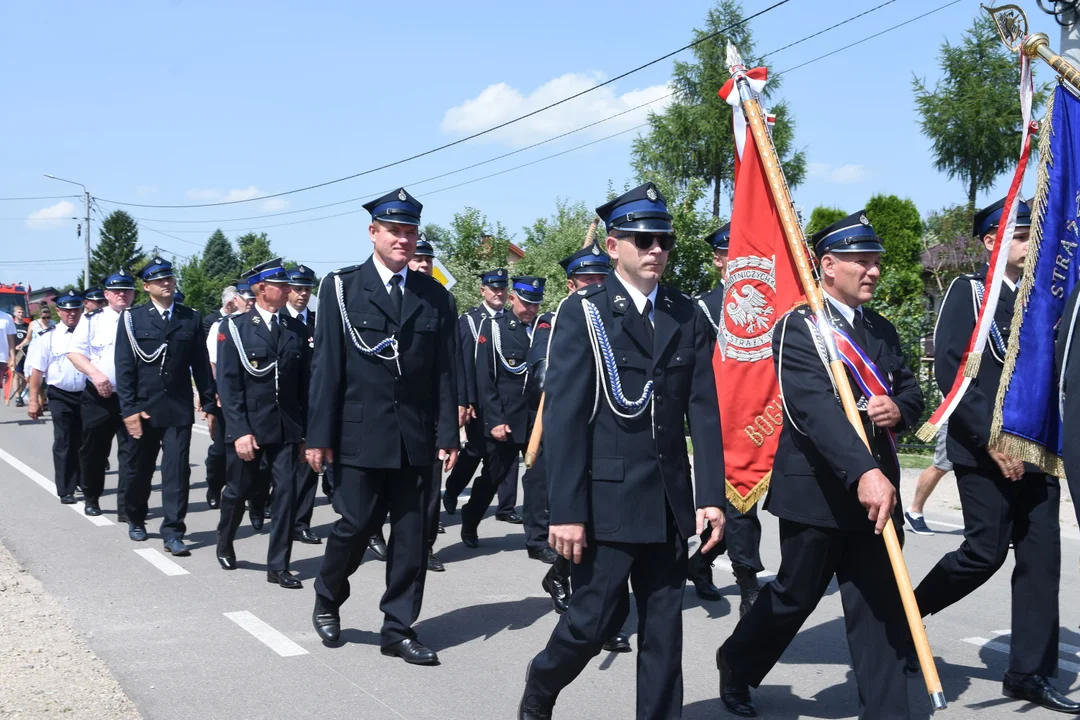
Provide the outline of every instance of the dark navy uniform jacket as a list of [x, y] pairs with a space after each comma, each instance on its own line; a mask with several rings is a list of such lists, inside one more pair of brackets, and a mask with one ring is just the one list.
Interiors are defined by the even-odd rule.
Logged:
[[[570, 295], [560, 306], [549, 349], [544, 419], [551, 524], [585, 523], [588, 537], [611, 542], [667, 543], [672, 522], [683, 539], [695, 533], [695, 507], [723, 507], [725, 493], [722, 437], [712, 359], [714, 333], [688, 296], [662, 286], [657, 291], [653, 344], [649, 340], [643, 321], [620, 280], [612, 273], [604, 283], [589, 286]], [[648, 380], [654, 381], [654, 405], [635, 419], [619, 418], [608, 405], [602, 389], [596, 418], [590, 423], [597, 387], [597, 370], [588, 335], [582, 299], [596, 305], [611, 344], [626, 397], [637, 400]], [[689, 419], [694, 448], [696, 487], [692, 486], [684, 428]]]
[[[999, 467], [991, 458], [987, 450], [998, 389], [1004, 364], [1004, 357], [991, 336], [981, 358], [979, 371], [949, 419], [947, 445], [948, 459], [954, 463], [999, 472]], [[949, 287], [940, 309], [934, 335], [934, 367], [936, 379], [943, 394], [948, 393], [960, 367], [960, 362], [975, 327], [976, 317], [974, 283], [981, 282], [985, 288], [988, 265], [976, 272], [956, 278]], [[1009, 341], [1016, 292], [1003, 282], [993, 316], [1006, 349]]]
[[555, 313], [547, 312], [537, 316], [534, 325], [532, 343], [527, 358], [529, 366], [528, 390], [530, 409], [530, 424], [535, 421], [535, 414], [544, 390], [544, 384], [547, 368], [547, 357], [550, 335], [555, 319]]
[[474, 338], [473, 327], [479, 333], [490, 319], [485, 309], [479, 305], [471, 308], [458, 318], [458, 331], [460, 352], [463, 364], [461, 377], [464, 381], [464, 388], [459, 388], [459, 394], [479, 412], [480, 400], [477, 381], [475, 358], [478, 335]]
[[[279, 314], [279, 331], [277, 341], [255, 307], [245, 313], [227, 318], [218, 327], [219, 346], [217, 369], [217, 389], [226, 423], [225, 442], [230, 443], [251, 433], [260, 446], [287, 443], [301, 443], [304, 438], [310, 371], [309, 331], [301, 320], [292, 317], [283, 309]], [[275, 392], [275, 372], [271, 371], [260, 377], [251, 374], [242, 364], [239, 349], [234, 342], [229, 324], [235, 325], [242, 344], [244, 357], [258, 371], [277, 361], [277, 388]]]
[[[170, 320], [167, 326], [158, 309], [151, 301], [123, 311], [117, 325], [117, 337], [115, 345], [115, 360], [117, 379], [117, 392], [124, 418], [143, 411], [150, 415], [148, 422], [153, 427], [177, 427], [194, 424], [191, 381], [194, 377], [203, 410], [210, 411], [215, 407], [213, 383], [200, 314], [189, 307], [173, 303]], [[126, 325], [127, 315], [131, 318], [134, 340], [144, 353], [153, 354], [164, 342], [168, 349], [154, 363], [146, 363], [133, 352]]]
[[[867, 471], [878, 467], [899, 490], [900, 472], [891, 448], [887, 430], [872, 426], [863, 411], [862, 418], [872, 449], [868, 450], [846, 418], [808, 324], [809, 308], [803, 307], [788, 313], [774, 328], [772, 348], [784, 406], [784, 417], [765, 508], [778, 517], [814, 526], [872, 531], [873, 526], [857, 496], [857, 480]], [[896, 330], [883, 316], [863, 307], [865, 338], [864, 352], [888, 378], [902, 419], [893, 431], [898, 433], [912, 427], [919, 419], [923, 408], [923, 396], [916, 378], [905, 362]], [[854, 339], [854, 330], [826, 300], [826, 310], [834, 324]], [[857, 401], [863, 394], [848, 372], [849, 380]], [[898, 519], [903, 505], [897, 501], [895, 513]]]
[[725, 291], [725, 287], [723, 281], [718, 281], [716, 285], [713, 289], [706, 291], [695, 296], [694, 300], [697, 307], [704, 315], [704, 311], [701, 307], [702, 302], [708, 310], [707, 320], [714, 329], [714, 340], [717, 338], [716, 329], [721, 322], [723, 315], [723, 308]]
[[507, 370], [496, 355], [493, 324], [498, 324], [502, 354], [507, 364], [516, 368], [527, 367], [530, 344], [529, 328], [510, 311], [486, 322], [478, 340], [478, 350], [476, 358], [477, 385], [480, 402], [480, 417], [483, 423], [485, 437], [492, 437], [491, 429], [504, 423], [511, 427], [511, 441], [520, 444], [526, 443], [530, 424], [529, 413], [529, 398], [526, 387], [526, 373], [515, 374]]
[[[401, 319], [395, 317], [392, 301], [375, 267], [371, 257], [361, 265], [330, 273], [323, 279], [319, 294], [319, 317], [314, 336], [315, 349], [310, 387], [307, 447], [334, 449], [336, 461], [354, 467], [391, 469], [435, 463], [438, 448], [458, 448], [455, 316], [448, 292], [438, 281], [421, 273], [408, 270], [403, 293]], [[339, 276], [342, 280], [347, 316], [352, 327], [370, 348], [393, 334], [399, 342], [400, 375], [395, 361], [360, 353], [345, 329], [334, 283]], [[390, 357], [389, 348], [379, 354]]]

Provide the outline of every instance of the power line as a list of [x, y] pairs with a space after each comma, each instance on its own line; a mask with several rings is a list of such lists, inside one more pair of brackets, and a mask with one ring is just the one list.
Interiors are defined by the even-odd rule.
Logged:
[[418, 159], [466, 142], [493, 132], [534, 116], [599, 89], [702, 43], [724, 34], [791, 1], [792, 0], [780, 0], [770, 6], [722, 29], [704, 36], [684, 46], [602, 82], [542, 107], [465, 137], [405, 158], [343, 177], [295, 189], [253, 198], [209, 203], [187, 204], [142, 204], [103, 199], [112, 204], [133, 207], [156, 208], [189, 208], [212, 207], [237, 204], [280, 197], [319, 188], [353, 179]]
[[897, 1], [898, 0], [887, 0], [887, 1], [826, 28], [791, 43], [771, 52], [761, 56], [761, 59], [771, 56], [809, 40], [845, 25], [855, 20], [870, 14]]
[[0, 264], [6, 265], [21, 264], [43, 264], [75, 262], [82, 262], [84, 258], [80, 257], [74, 258], [46, 259], [22, 260], [0, 260]]
[[54, 200], [61, 199], [80, 198], [83, 196], [75, 195], [70, 195], [66, 196], [46, 196], [24, 197], [0, 197], [0, 201], [21, 201], [44, 200]]

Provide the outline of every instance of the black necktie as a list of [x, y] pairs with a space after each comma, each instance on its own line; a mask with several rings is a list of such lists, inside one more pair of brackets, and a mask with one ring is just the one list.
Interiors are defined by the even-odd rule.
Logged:
[[395, 312], [395, 320], [400, 322], [403, 300], [403, 292], [401, 286], [402, 278], [399, 274], [395, 274], [391, 278], [390, 298]]
[[275, 342], [277, 341], [280, 333], [280, 330], [278, 316], [276, 313], [271, 317], [270, 328], [270, 333]]
[[171, 314], [169, 310], [166, 310], [162, 312], [162, 317], [166, 325], [168, 325], [170, 321], [170, 314]]
[[649, 339], [650, 345], [654, 342], [654, 326], [650, 316], [652, 309], [652, 304], [651, 300], [647, 299], [643, 309], [642, 315], [645, 331]]
[[852, 322], [853, 332], [853, 338], [860, 347], [865, 351], [867, 348], [867, 343], [866, 324], [861, 309], [857, 309]]

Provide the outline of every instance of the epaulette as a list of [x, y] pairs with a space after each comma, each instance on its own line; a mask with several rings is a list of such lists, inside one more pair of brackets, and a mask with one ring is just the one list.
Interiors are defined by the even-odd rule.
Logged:
[[84, 314], [83, 317], [92, 317], [102, 312], [103, 308], [99, 308]]
[[247, 313], [248, 312], [247, 310], [241, 311], [238, 310], [225, 317], [229, 318], [233, 318], [238, 317]]
[[605, 291], [605, 283], [600, 283], [598, 284], [591, 284], [575, 292], [575, 294], [581, 296], [590, 297], [599, 293]]
[[56, 325], [53, 325], [39, 332], [38, 334], [39, 338], [40, 336], [48, 333], [55, 329]]
[[338, 275], [356, 270], [362, 267], [362, 264], [358, 264], [356, 265], [350, 266], [333, 270], [328, 274], [332, 275]]
[[660, 286], [663, 288], [665, 297], [676, 301], [682, 302], [693, 303], [693, 298], [676, 288], [667, 286]]

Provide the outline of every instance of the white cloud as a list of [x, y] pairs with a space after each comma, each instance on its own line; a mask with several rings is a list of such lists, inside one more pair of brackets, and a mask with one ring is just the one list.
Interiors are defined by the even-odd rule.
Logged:
[[48, 207], [33, 212], [26, 218], [26, 228], [33, 230], [48, 230], [63, 227], [66, 222], [76, 215], [75, 205], [69, 201], [62, 201]]
[[[517, 146], [533, 143], [619, 113], [652, 100], [657, 101], [582, 132], [582, 136], [596, 137], [609, 135], [644, 123], [649, 111], [659, 112], [670, 102], [670, 98], [659, 99], [671, 92], [667, 85], [656, 85], [618, 95], [613, 86], [606, 86], [481, 138], [488, 141]], [[446, 134], [462, 136], [471, 134], [535, 110], [597, 85], [606, 79], [603, 73], [594, 71], [583, 73], [568, 73], [547, 82], [527, 94], [504, 83], [490, 85], [478, 95], [446, 111], [439, 128]]]
[[149, 185], [137, 185], [135, 191], [137, 196], [143, 196], [153, 194], [158, 192], [158, 187]]
[[867, 180], [871, 175], [864, 165], [848, 164], [836, 167], [826, 163], [811, 162], [806, 165], [809, 177], [818, 178], [837, 184], [853, 184]]
[[287, 210], [290, 206], [289, 200], [282, 198], [271, 198], [263, 203], [262, 206], [263, 211], [268, 212], [280, 211]]

